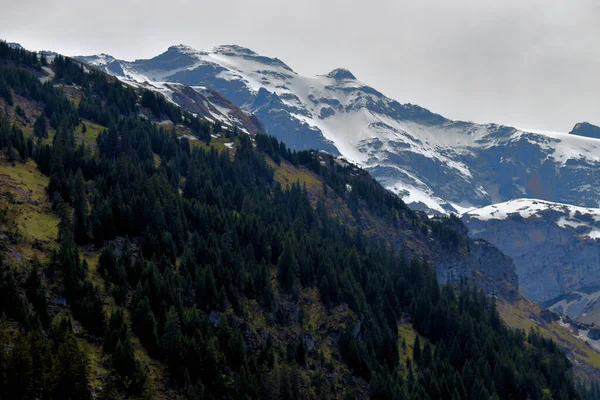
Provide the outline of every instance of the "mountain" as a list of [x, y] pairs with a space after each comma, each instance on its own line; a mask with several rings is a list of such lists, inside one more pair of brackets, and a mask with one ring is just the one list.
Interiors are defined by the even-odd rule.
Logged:
[[577, 124], [576, 124], [570, 134], [580, 136], [598, 139], [600, 139], [600, 127], [591, 124], [586, 122], [582, 122]]
[[77, 57], [129, 82], [177, 82], [196, 88], [211, 87], [246, 112], [256, 115], [263, 123], [267, 133], [274, 135], [296, 150], [314, 148], [345, 157], [366, 169], [387, 188], [398, 194], [413, 208], [424, 210], [431, 214], [459, 212], [520, 197], [540, 198], [550, 201], [595, 207], [600, 201], [599, 174], [600, 142], [592, 138], [563, 133], [543, 132], [537, 133], [500, 125], [452, 121], [419, 106], [399, 103], [357, 79], [350, 71], [340, 68], [319, 76], [302, 76], [279, 59], [262, 56], [249, 49], [237, 46], [219, 46], [200, 51], [181, 44], [150, 60], [122, 61], [106, 55]]
[[[222, 130], [217, 122], [200, 121], [209, 134], [194, 137], [194, 119], [145, 88], [122, 84], [115, 79], [60, 55], [47, 67], [31, 53], [13, 51], [0, 42], [0, 261], [0, 383], [1, 398], [152, 398], [167, 399], [234, 398], [541, 398], [548, 395], [578, 398], [571, 365], [562, 348], [548, 340], [553, 331], [576, 340], [552, 321], [527, 335], [504, 324], [499, 315], [522, 298], [511, 284], [515, 278], [513, 262], [488, 243], [467, 238], [465, 228], [457, 217], [428, 219], [383, 188], [363, 169], [337, 157], [313, 151], [292, 153], [283, 143], [265, 135]], [[470, 284], [497, 284], [498, 301]], [[445, 268], [450, 285], [439, 286], [436, 269]], [[580, 365], [587, 364], [587, 353], [568, 354]], [[529, 321], [538, 312], [519, 314]]]

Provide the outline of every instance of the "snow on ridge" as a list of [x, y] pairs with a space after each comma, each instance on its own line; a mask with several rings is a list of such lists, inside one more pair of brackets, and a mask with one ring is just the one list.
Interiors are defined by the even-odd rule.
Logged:
[[524, 218], [528, 218], [538, 212], [548, 210], [552, 210], [567, 213], [572, 218], [578, 213], [584, 215], [589, 214], [597, 217], [600, 223], [600, 208], [581, 207], [562, 203], [548, 201], [539, 199], [523, 198], [519, 198], [500, 203], [493, 204], [469, 211], [467, 215], [481, 219], [505, 219], [509, 214], [518, 213]]
[[461, 216], [476, 219], [481, 221], [498, 220], [504, 220], [508, 218], [512, 215], [520, 215], [523, 219], [536, 218], [542, 218], [541, 213], [547, 211], [553, 211], [564, 214], [554, 221], [554, 224], [563, 229], [574, 229], [588, 232], [581, 236], [591, 239], [596, 239], [600, 238], [600, 208], [583, 207], [537, 199], [522, 198], [507, 201], [502, 203], [493, 204], [465, 212]]
[[543, 147], [553, 150], [554, 159], [564, 164], [570, 159], [585, 159], [593, 162], [600, 163], [600, 139], [574, 135], [564, 132], [541, 130], [532, 130], [516, 128], [520, 134], [531, 135], [539, 139], [545, 138], [553, 144], [546, 142]]
[[94, 65], [102, 66], [113, 62], [115, 61], [115, 58], [107, 54], [103, 53], [101, 53], [96, 60], [95, 59]]
[[[325, 75], [311, 77], [297, 74], [276, 58], [262, 57], [250, 49], [234, 45], [222, 45], [200, 50], [182, 44], [169, 47], [198, 59], [198, 63], [171, 71], [135, 72], [124, 63], [123, 69], [130, 78], [137, 82], [165, 81], [167, 77], [181, 70], [192, 70], [204, 64], [210, 63], [226, 68], [217, 76], [226, 80], [241, 80], [254, 93], [263, 88], [279, 96], [296, 95], [306, 112], [302, 120], [321, 131], [326, 138], [334, 143], [341, 153], [360, 163], [363, 157], [354, 150], [360, 139], [373, 135], [368, 125], [379, 121], [384, 115], [347, 117], [355, 110], [334, 110], [335, 115], [324, 119], [317, 118], [324, 105], [320, 100], [337, 101], [345, 108], [352, 104], [359, 109], [365, 107], [367, 101], [380, 102], [387, 108], [394, 101], [382, 95], [370, 93], [373, 89], [361, 83], [346, 69], [338, 68]], [[492, 124], [472, 124], [468, 131], [458, 128], [405, 123], [401, 124], [395, 118], [386, 118], [386, 124], [407, 131], [413, 136], [426, 139], [422, 147], [414, 149], [430, 156], [435, 153], [441, 161], [448, 162], [448, 157], [439, 157], [441, 151], [449, 148], [463, 153], [474, 147], [487, 147], [500, 144], [501, 140], [489, 137], [494, 135], [491, 128], [502, 127]], [[563, 163], [570, 159], [584, 158], [594, 162], [600, 162], [600, 140], [561, 133], [514, 128], [514, 133], [503, 141], [519, 140], [524, 138], [553, 151], [554, 159]], [[115, 59], [102, 53], [94, 62], [101, 66]], [[462, 165], [454, 164], [461, 174], [469, 175], [470, 171]], [[364, 122], [363, 126], [345, 123], [349, 120]], [[309, 98], [310, 94], [317, 99], [316, 105]], [[478, 140], [487, 138], [491, 139], [479, 144]], [[290, 104], [288, 100], [283, 100], [285, 104]]]
[[[414, 180], [390, 177], [384, 186], [398, 193], [403, 193], [405, 202], [423, 203], [433, 211], [444, 213], [455, 211], [462, 214], [473, 208], [468, 201], [478, 205], [503, 200], [492, 193], [487, 193], [484, 179], [471, 161], [487, 149], [508, 146], [520, 146], [524, 140], [542, 150], [542, 157], [553, 158], [558, 169], [570, 160], [583, 160], [591, 166], [600, 162], [600, 140], [563, 133], [514, 128], [500, 125], [450, 121], [417, 106], [402, 105], [356, 79], [349, 70], [338, 68], [325, 75], [307, 76], [298, 74], [277, 58], [264, 57], [247, 48], [233, 45], [215, 46], [200, 51], [183, 44], [168, 48], [191, 57], [181, 57], [186, 60], [171, 70], [146, 69], [143, 59], [133, 63], [119, 62], [128, 80], [140, 83], [147, 82], [161, 86], [161, 90], [168, 91], [163, 85], [177, 72], [190, 71], [207, 66], [216, 67], [215, 78], [221, 81], [240, 82], [250, 94], [256, 95], [261, 90], [266, 90], [279, 98], [283, 108], [296, 125], [303, 125], [320, 134], [334, 145], [341, 154], [353, 162], [367, 169], [380, 166], [401, 168], [407, 177], [411, 171]], [[429, 172], [441, 164], [441, 180], [462, 185], [462, 189], [450, 192], [431, 183], [437, 177]], [[419, 170], [419, 164], [402, 164], [403, 160], [422, 160], [421, 156], [427, 159], [428, 169]], [[245, 111], [252, 112], [250, 102], [236, 105]], [[491, 162], [511, 162], [507, 155]], [[538, 212], [537, 208], [529, 206], [531, 216]], [[470, 197], [463, 199], [458, 196], [466, 192]], [[497, 209], [493, 215], [501, 215], [503, 210]], [[521, 196], [528, 196], [523, 188]], [[214, 115], [219, 121], [224, 116]], [[476, 189], [469, 192], [468, 185]]]

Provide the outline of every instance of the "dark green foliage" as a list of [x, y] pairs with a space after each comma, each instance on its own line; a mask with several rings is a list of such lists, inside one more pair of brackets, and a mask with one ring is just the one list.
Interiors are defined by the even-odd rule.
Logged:
[[128, 325], [125, 320], [123, 310], [117, 308], [111, 315], [106, 331], [103, 348], [105, 352], [112, 355], [111, 360], [114, 370], [127, 385], [128, 392], [132, 394], [138, 394], [142, 393], [146, 383], [146, 374], [140, 363], [135, 357], [134, 350]]
[[0, 150], [5, 153], [9, 161], [26, 161], [28, 157], [32, 155], [33, 150], [31, 146], [25, 138], [21, 129], [15, 125], [11, 126], [6, 116], [4, 116], [2, 111], [0, 111]]
[[17, 105], [15, 108], [15, 114], [19, 117], [27, 120], [27, 119], [26, 115], [24, 111], [20, 106], [21, 105]]
[[418, 334], [415, 338], [415, 340], [413, 346], [413, 361], [417, 363], [419, 363], [421, 358], [421, 346]]
[[291, 239], [287, 239], [284, 245], [283, 251], [279, 259], [277, 266], [279, 283], [285, 292], [292, 293], [298, 290], [297, 287], [298, 263], [294, 254], [293, 245]]
[[38, 69], [40, 65], [37, 58], [37, 54], [33, 52], [20, 48], [12, 48], [4, 41], [0, 40], [0, 64], [14, 64], [24, 66], [24, 67]]
[[180, 376], [181, 372], [181, 364], [183, 357], [183, 335], [181, 329], [181, 325], [178, 314], [174, 307], [171, 307], [166, 316], [164, 331], [161, 340], [161, 350], [162, 356], [171, 375], [175, 377]]
[[74, 316], [92, 333], [98, 336], [102, 336], [105, 328], [105, 316], [101, 297], [98, 289], [90, 281], [88, 275], [88, 267], [86, 261], [81, 259], [78, 248], [73, 240], [73, 226], [64, 204], [59, 199], [57, 207], [61, 220], [59, 227], [59, 233], [61, 238], [60, 247], [52, 256], [52, 266], [53, 270], [62, 274], [64, 282], [64, 293], [67, 299], [71, 303]]
[[27, 304], [27, 299], [23, 294], [19, 285], [19, 277], [16, 272], [4, 263], [2, 255], [0, 255], [0, 315], [4, 315], [19, 322], [25, 326], [29, 326], [30, 322], [30, 313]]
[[177, 124], [182, 122], [182, 116], [181, 109], [177, 106], [167, 101], [162, 95], [158, 95], [149, 90], [144, 90], [142, 96], [141, 105], [150, 109], [156, 118], [160, 118], [165, 117]]
[[75, 175], [72, 185], [72, 193], [73, 213], [74, 239], [79, 244], [86, 244], [89, 238], [89, 219], [88, 203], [87, 199], [85, 183], [81, 170], [79, 169]]
[[91, 399], [91, 392], [89, 387], [88, 366], [88, 361], [85, 355], [79, 347], [73, 334], [70, 320], [64, 316], [58, 316], [54, 319], [49, 336], [45, 337], [36, 331], [25, 332], [21, 330], [13, 337], [10, 333], [6, 319], [0, 319], [0, 398], [13, 399], [30, 398], [59, 399]]
[[34, 259], [32, 269], [26, 283], [26, 289], [27, 297], [34, 307], [41, 322], [44, 328], [48, 328], [50, 321], [50, 316], [48, 310], [47, 291], [46, 286], [40, 275], [41, 274], [40, 269], [39, 260]]
[[48, 132], [47, 128], [46, 119], [43, 114], [40, 114], [36, 120], [34, 124], [34, 135], [40, 138], [47, 138], [48, 136]]

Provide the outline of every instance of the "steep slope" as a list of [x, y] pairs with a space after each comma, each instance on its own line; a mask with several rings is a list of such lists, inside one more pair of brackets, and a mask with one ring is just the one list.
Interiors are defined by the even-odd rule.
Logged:
[[78, 57], [81, 61], [92, 67], [111, 73], [130, 85], [136, 87], [154, 91], [163, 95], [166, 99], [199, 117], [215, 123], [219, 123], [224, 127], [232, 130], [235, 128], [253, 135], [266, 130], [258, 118], [243, 111], [214, 90], [206, 87], [197, 86], [193, 88], [184, 84], [173, 82], [169, 83], [163, 82], [158, 82], [143, 78], [129, 79], [129, 76], [125, 77], [124, 73], [119, 64], [111, 56], [103, 55], [92, 57]]
[[548, 132], [535, 133], [493, 124], [485, 125], [452, 121], [418, 106], [398, 103], [360, 81], [349, 71], [341, 68], [316, 77], [302, 76], [278, 59], [261, 56], [251, 50], [237, 46], [220, 46], [200, 51], [179, 44], [153, 59], [126, 62], [104, 55], [79, 58], [127, 81], [177, 82], [196, 87], [210, 87], [244, 110], [259, 116], [267, 131], [297, 150], [314, 148], [342, 155], [364, 167], [387, 188], [402, 196], [405, 201], [413, 207], [433, 213], [450, 213], [520, 197], [530, 197], [585, 206], [596, 206], [600, 201], [598, 149], [600, 142], [588, 137]]
[[600, 323], [600, 286], [596, 285], [585, 285], [567, 293], [541, 303], [545, 307], [561, 314], [565, 315], [574, 320], [589, 325]]

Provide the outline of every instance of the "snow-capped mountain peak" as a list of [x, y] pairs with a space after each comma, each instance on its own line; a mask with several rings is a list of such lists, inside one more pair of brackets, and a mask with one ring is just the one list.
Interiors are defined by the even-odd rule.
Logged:
[[356, 80], [356, 77], [348, 70], [344, 68], [337, 68], [328, 73], [327, 76], [334, 79], [339, 80]]
[[197, 50], [190, 46], [182, 44], [178, 44], [180, 45], [173, 45], [168, 48], [167, 52], [172, 51], [176, 51], [178, 52], [190, 54], [194, 54], [198, 52]]
[[78, 57], [80, 60], [97, 67], [103, 67], [107, 65], [115, 62], [116, 60], [115, 58], [107, 54], [103, 53], [100, 54], [95, 56], [83, 57]]
[[[535, 132], [499, 125], [452, 121], [417, 105], [399, 103], [360, 81], [348, 69], [338, 68], [325, 75], [313, 76], [300, 75], [279, 59], [263, 56], [249, 49], [233, 45], [216, 46], [200, 51], [184, 45], [178, 45], [149, 60], [123, 61], [101, 64], [106, 71], [131, 82], [148, 82], [169, 94], [165, 85], [183, 84], [201, 90], [212, 88], [245, 112], [257, 115], [267, 131], [297, 150], [313, 148], [344, 156], [367, 169], [388, 188], [402, 196], [406, 202], [432, 213], [462, 212], [468, 209], [522, 197], [542, 198], [551, 201], [596, 207], [600, 201], [600, 140], [568, 133]], [[85, 57], [81, 59], [93, 63], [93, 57]]]

